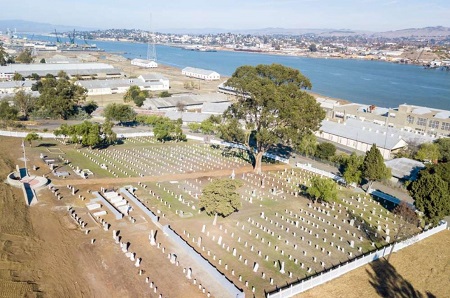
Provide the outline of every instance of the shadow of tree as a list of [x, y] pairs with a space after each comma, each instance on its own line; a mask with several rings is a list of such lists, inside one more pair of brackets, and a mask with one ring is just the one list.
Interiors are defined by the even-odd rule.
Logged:
[[376, 261], [369, 264], [374, 272], [373, 273], [366, 269], [366, 271], [370, 278], [369, 281], [370, 283], [381, 297], [406, 298], [435, 298], [436, 296], [427, 291], [425, 295], [419, 291], [415, 290], [411, 283], [409, 282], [400, 275], [393, 266], [384, 259], [380, 259]]

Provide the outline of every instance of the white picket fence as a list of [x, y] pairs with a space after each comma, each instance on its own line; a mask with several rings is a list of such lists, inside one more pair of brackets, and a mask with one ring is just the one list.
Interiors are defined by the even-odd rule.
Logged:
[[[355, 258], [345, 263], [314, 276], [289, 285], [266, 295], [267, 298], [288, 298], [330, 281], [350, 271], [365, 265], [378, 259], [389, 255], [393, 244], [391, 244], [382, 248], [364, 255]], [[396, 252], [415, 243], [446, 229], [447, 227], [447, 222], [441, 220], [441, 223], [436, 227], [423, 232], [405, 240], [395, 244], [393, 252]]]

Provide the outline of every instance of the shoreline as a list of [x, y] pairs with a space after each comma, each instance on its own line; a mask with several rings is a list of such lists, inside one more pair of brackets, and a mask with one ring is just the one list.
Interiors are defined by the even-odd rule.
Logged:
[[[398, 61], [394, 61], [387, 59], [380, 59], [376, 57], [372, 56], [341, 56], [341, 54], [336, 56], [328, 55], [315, 55], [311, 53], [306, 52], [303, 54], [297, 54], [271, 50], [269, 51], [265, 51], [239, 50], [237, 51], [233, 48], [229, 48], [221, 46], [186, 45], [178, 44], [158, 43], [154, 43], [157, 45], [183, 49], [187, 46], [198, 46], [211, 48], [217, 51], [226, 52], [243, 53], [258, 54], [270, 56], [282, 56], [300, 58], [322, 59], [327, 60], [327, 59], [344, 60], [355, 60], [366, 61], [383, 62], [395, 64], [422, 66], [423, 68], [424, 64], [422, 63], [416, 63], [411, 61], [410, 63], [403, 63]], [[147, 44], [147, 43], [128, 40], [121, 40], [99, 39], [92, 39], [92, 41], [109, 42], [126, 43], [143, 44]], [[398, 58], [411, 60], [411, 59], [404, 57], [400, 57]]]

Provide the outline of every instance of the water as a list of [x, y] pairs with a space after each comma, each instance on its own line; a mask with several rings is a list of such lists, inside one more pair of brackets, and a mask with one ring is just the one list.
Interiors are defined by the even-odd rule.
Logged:
[[[260, 54], [254, 53], [224, 51], [212, 52], [187, 51], [182, 49], [157, 44], [156, 49], [158, 62], [164, 64], [180, 68], [189, 66], [214, 70], [222, 75], [231, 76], [236, 68], [243, 65], [252, 65], [277, 63], [298, 69], [311, 80], [313, 86], [312, 91], [327, 96], [344, 99], [355, 102], [385, 107], [395, 107], [404, 103], [450, 110], [450, 71], [428, 70], [416, 65], [406, 65], [375, 61], [336, 59], [323, 59]], [[95, 41], [98, 47], [108, 52], [126, 53], [122, 55], [129, 58], [146, 58], [147, 48], [146, 44], [119, 42]]]

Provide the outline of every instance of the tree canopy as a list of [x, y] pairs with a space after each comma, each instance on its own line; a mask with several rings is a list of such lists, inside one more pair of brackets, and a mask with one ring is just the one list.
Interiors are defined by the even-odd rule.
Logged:
[[373, 144], [370, 150], [366, 152], [364, 159], [362, 168], [363, 172], [363, 176], [370, 184], [375, 181], [378, 181], [390, 178], [391, 174], [390, 169], [385, 166], [384, 160], [378, 148]]
[[35, 132], [32, 132], [27, 134], [24, 140], [29, 143], [30, 147], [32, 146], [32, 141], [40, 140], [43, 138]]
[[223, 217], [227, 216], [238, 210], [241, 204], [239, 199], [239, 195], [237, 192], [238, 188], [242, 186], [242, 182], [238, 180], [228, 179], [217, 179], [206, 185], [202, 191], [202, 194], [200, 198], [200, 207], [204, 209], [208, 215], [219, 215]]
[[27, 49], [26, 49], [19, 53], [19, 54], [15, 59], [16, 62], [24, 63], [28, 64], [33, 62], [33, 59], [31, 50]]
[[133, 102], [137, 105], [135, 106], [141, 107], [143, 104], [146, 98], [150, 96], [148, 91], [146, 90], [141, 90], [139, 86], [135, 85], [131, 85], [123, 97], [124, 101], [124, 102], [128, 103], [129, 102]]
[[5, 66], [7, 63], [8, 55], [3, 47], [3, 46], [0, 45], [0, 66]]
[[18, 90], [15, 94], [13, 100], [15, 105], [23, 116], [23, 118], [27, 119], [36, 102], [37, 98], [33, 97], [32, 94], [28, 93], [23, 90]]
[[310, 133], [306, 134], [302, 137], [300, 142], [297, 147], [297, 150], [301, 153], [307, 156], [312, 156], [315, 154], [317, 147], [317, 140], [314, 134], [313, 133]]
[[54, 136], [63, 136], [65, 140], [68, 136], [70, 141], [70, 142], [84, 146], [88, 146], [92, 148], [101, 146], [102, 145], [107, 145], [114, 144], [117, 139], [116, 133], [112, 131], [113, 124], [109, 121], [106, 121], [102, 126], [98, 123], [94, 123], [87, 121], [85, 121], [79, 124], [73, 125], [62, 124], [58, 129], [54, 131]]
[[440, 159], [441, 162], [450, 162], [450, 138], [440, 138], [435, 142], [439, 149]]
[[318, 144], [315, 151], [315, 156], [321, 159], [329, 160], [333, 155], [334, 156], [336, 152], [336, 146], [333, 144], [328, 142], [325, 142]]
[[[325, 117], [325, 113], [311, 95], [302, 90], [312, 88], [309, 79], [302, 75], [298, 70], [277, 64], [272, 65], [242, 66], [236, 69], [231, 78], [227, 81], [226, 85], [235, 89], [239, 97], [238, 102], [232, 104], [224, 114], [224, 121], [221, 131], [221, 137], [228, 141], [242, 143], [247, 146], [249, 153], [255, 156], [254, 169], [258, 174], [261, 170], [261, 162], [263, 154], [279, 143], [290, 146], [298, 144], [304, 135], [318, 129], [321, 121]], [[250, 135], [254, 136], [255, 146], [250, 146]], [[245, 132], [241, 125], [239, 121], [245, 122]]]
[[10, 106], [10, 105], [7, 100], [4, 99], [0, 101], [0, 120], [16, 120], [18, 116], [18, 111], [14, 106]]
[[437, 162], [440, 157], [440, 154], [439, 145], [438, 145], [434, 143], [424, 143], [419, 146], [419, 150], [417, 152], [415, 156], [415, 158], [419, 160], [426, 161]]
[[307, 188], [307, 192], [310, 196], [313, 201], [324, 201], [329, 202], [337, 200], [337, 187], [336, 183], [332, 180], [328, 178], [322, 178], [315, 175], [311, 180], [311, 186]]
[[344, 166], [343, 177], [348, 184], [357, 183], [355, 184], [360, 184], [360, 183], [362, 179], [362, 168], [363, 162], [364, 160], [362, 156], [358, 156], [353, 152], [345, 161]]
[[80, 86], [74, 84], [65, 78], [61, 78], [57, 79], [53, 77], [48, 77], [37, 82], [35, 88], [37, 88], [40, 93], [39, 99], [37, 100], [36, 105], [41, 111], [41, 112], [46, 114], [50, 117], [58, 117], [62, 119], [66, 119], [70, 116], [75, 114], [77, 111], [76, 107], [86, 100], [87, 90]]
[[103, 116], [107, 119], [110, 120], [119, 121], [119, 123], [130, 122], [135, 120], [136, 116], [136, 114], [131, 106], [123, 104], [119, 104], [113, 103], [112, 104], [108, 104], [105, 108], [103, 112]]
[[422, 170], [419, 174], [419, 178], [411, 184], [410, 192], [414, 200], [414, 204], [418, 210], [424, 213], [426, 222], [435, 225], [444, 217], [450, 214], [450, 200], [449, 183], [436, 173], [432, 174], [427, 170]]

